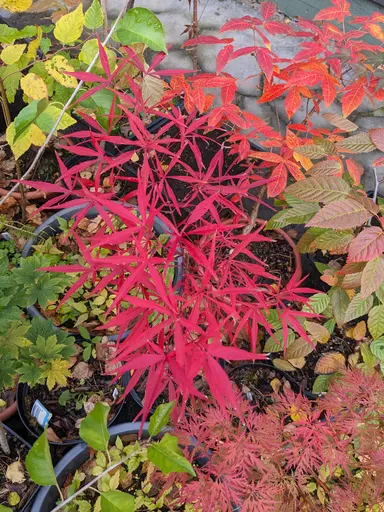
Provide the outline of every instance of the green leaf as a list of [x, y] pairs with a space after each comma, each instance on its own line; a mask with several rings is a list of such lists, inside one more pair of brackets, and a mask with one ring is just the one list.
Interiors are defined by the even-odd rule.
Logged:
[[344, 322], [348, 322], [361, 317], [365, 315], [369, 312], [373, 305], [373, 298], [374, 297], [370, 296], [364, 299], [361, 298], [360, 293], [359, 293], [354, 296], [347, 309], [345, 315]]
[[91, 340], [91, 337], [88, 331], [85, 327], [81, 326], [79, 326], [78, 331], [79, 329], [79, 333], [83, 339], [87, 340]]
[[384, 334], [384, 305], [379, 305], [374, 307], [369, 311], [368, 318], [368, 328], [370, 333], [375, 340]]
[[[53, 105], [48, 105], [39, 115], [36, 119], [35, 123], [43, 132], [48, 133], [52, 130], [53, 127], [61, 112], [61, 110]], [[69, 127], [75, 124], [76, 120], [72, 118], [69, 114], [65, 113], [59, 124], [57, 130], [64, 130]]]
[[324, 375], [319, 375], [316, 379], [313, 384], [312, 391], [314, 393], [318, 393], [327, 392], [329, 388], [329, 386], [338, 376], [337, 372], [332, 374]]
[[376, 356], [372, 353], [371, 346], [367, 343], [361, 343], [360, 346], [360, 351], [364, 362], [368, 367], [373, 368], [376, 366], [377, 362]]
[[283, 228], [284, 227], [291, 224], [301, 224], [305, 223], [311, 219], [315, 213], [319, 211], [320, 208], [318, 204], [314, 203], [306, 203], [302, 204], [280, 211], [273, 216], [268, 222], [265, 229]]
[[14, 103], [16, 93], [18, 90], [20, 81], [23, 75], [19, 70], [17, 63], [12, 65], [6, 66], [0, 66], [0, 75], [3, 80], [6, 92], [7, 98], [10, 103]]
[[144, 43], [150, 48], [155, 51], [161, 51], [167, 53], [164, 29], [160, 21], [152, 12], [145, 8], [140, 7], [136, 7], [129, 10], [119, 22], [116, 29], [116, 33], [119, 40], [122, 44], [128, 44], [140, 42]]
[[57, 485], [56, 477], [54, 471], [46, 431], [44, 431], [42, 435], [37, 439], [28, 454], [25, 463], [31, 479], [33, 481], [37, 484], [42, 486]]
[[384, 284], [382, 284], [375, 293], [376, 295], [376, 296], [381, 303], [384, 304]]
[[101, 493], [101, 512], [134, 512], [135, 508], [135, 498], [131, 495], [122, 491], [114, 490]]
[[106, 406], [99, 402], [97, 402], [94, 408], [80, 424], [80, 432], [79, 432], [81, 439], [94, 449], [101, 451], [106, 451], [108, 448], [108, 444], [110, 436], [108, 431], [107, 424], [110, 407]]
[[324, 251], [333, 251], [343, 249], [347, 253], [347, 248], [350, 242], [354, 239], [354, 235], [352, 230], [338, 230], [328, 229], [323, 233], [321, 234], [313, 241], [312, 246], [313, 249], [320, 249]]
[[97, 29], [103, 25], [104, 21], [104, 16], [99, 0], [94, 0], [89, 8], [85, 13], [84, 23], [85, 27], [91, 30]]
[[[99, 47], [97, 39], [90, 39], [84, 43], [78, 57], [80, 61], [87, 65], [89, 65], [99, 51]], [[116, 61], [117, 59], [116, 54], [113, 50], [106, 48], [105, 50], [110, 68], [113, 72], [116, 66]], [[101, 63], [100, 59], [98, 59], [94, 66], [100, 73], [105, 74], [103, 69]]]
[[183, 456], [181, 451], [178, 446], [178, 439], [170, 434], [166, 433], [160, 442], [151, 444], [147, 450], [148, 459], [165, 474], [168, 474], [172, 472], [185, 472], [193, 476], [197, 476], [192, 466], [187, 459]]
[[318, 237], [327, 230], [320, 228], [309, 228], [303, 235], [299, 241], [297, 245], [299, 252], [303, 254], [306, 253], [310, 252], [314, 252], [315, 249], [311, 246], [316, 239]]
[[16, 28], [12, 28], [7, 25], [1, 23], [0, 28], [0, 42], [2, 43], [11, 44], [16, 40], [19, 33], [19, 32]]
[[12, 512], [12, 509], [8, 507], [4, 506], [0, 504], [0, 512]]
[[380, 338], [373, 341], [370, 345], [370, 349], [373, 355], [376, 356], [379, 361], [383, 362], [384, 360], [384, 338]]
[[318, 314], [322, 313], [326, 310], [330, 303], [330, 299], [328, 295], [324, 293], [318, 293], [311, 296], [307, 303], [302, 309], [303, 311], [308, 312], [314, 312]]
[[[284, 350], [283, 329], [274, 332], [275, 340], [273, 337], [269, 337], [266, 342], [263, 351], [267, 353], [274, 353], [279, 352]], [[290, 329], [288, 329], [288, 339], [287, 348], [295, 341], [295, 336], [294, 332]]]
[[46, 38], [42, 38], [40, 42], [40, 48], [45, 55], [49, 50], [51, 46], [52, 43], [51, 43], [50, 39]]
[[330, 294], [333, 311], [334, 316], [337, 324], [340, 328], [344, 324], [345, 320], [345, 315], [348, 308], [350, 304], [350, 300], [348, 295], [346, 291], [340, 288], [336, 287], [330, 290], [329, 294]]
[[324, 323], [324, 327], [326, 327], [330, 333], [331, 334], [332, 334], [335, 328], [336, 323], [335, 322], [333, 319], [329, 319]]
[[25, 107], [21, 111], [17, 116], [14, 121], [15, 127], [15, 136], [13, 142], [15, 142], [29, 127], [34, 122], [47, 106], [47, 101], [45, 98], [40, 100], [35, 100]]
[[171, 413], [175, 405], [175, 401], [171, 401], [171, 402], [164, 404], [159, 405], [156, 409], [153, 415], [151, 416], [148, 430], [151, 437], [156, 435], [161, 432], [162, 428], [167, 425]]
[[313, 177], [301, 180], [287, 187], [285, 192], [304, 201], [315, 203], [321, 202], [326, 204], [335, 201], [345, 199], [351, 191], [351, 189], [347, 183], [341, 178], [330, 176], [323, 177]]

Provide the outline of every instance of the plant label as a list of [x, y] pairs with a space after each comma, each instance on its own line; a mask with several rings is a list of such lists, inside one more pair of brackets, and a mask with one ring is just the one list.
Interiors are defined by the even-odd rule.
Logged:
[[50, 420], [53, 414], [49, 412], [39, 400], [36, 400], [32, 408], [31, 414], [37, 421], [41, 427], [45, 428]]

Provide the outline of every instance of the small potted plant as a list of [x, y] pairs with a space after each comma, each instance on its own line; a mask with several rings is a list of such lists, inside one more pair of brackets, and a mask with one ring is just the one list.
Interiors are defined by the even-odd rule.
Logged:
[[103, 343], [101, 337], [93, 339], [85, 329], [82, 330], [84, 338], [82, 343], [75, 344], [75, 339], [62, 330], [55, 330], [52, 322], [35, 317], [24, 339], [24, 345], [19, 348], [17, 356], [17, 370], [19, 377], [17, 392], [18, 409], [22, 421], [28, 430], [36, 437], [41, 433], [42, 429], [48, 426], [48, 438], [51, 443], [72, 444], [79, 442], [78, 433], [81, 422], [94, 405], [100, 401], [111, 406], [108, 422], [112, 423], [119, 413], [124, 402], [118, 402], [125, 382], [117, 382], [114, 386], [110, 385], [111, 378], [104, 374], [109, 369], [107, 361], [112, 349], [107, 339]]
[[[171, 484], [165, 489], [157, 484], [164, 480], [164, 475], [184, 472], [192, 477], [196, 474], [193, 466], [182, 454], [177, 439], [170, 432], [161, 432], [166, 425], [174, 405], [172, 402], [158, 407], [149, 423], [146, 422], [139, 438], [139, 424], [122, 424], [107, 430], [106, 418], [108, 414], [108, 408], [99, 402], [81, 425], [80, 435], [84, 442], [66, 454], [54, 470], [48, 450], [44, 451], [47, 446], [46, 432], [42, 435], [32, 448], [27, 459], [27, 467], [33, 480], [39, 484], [48, 486], [40, 490], [33, 505], [32, 512], [51, 512], [59, 498], [58, 507], [72, 506], [81, 507], [97, 507], [122, 511], [168, 510], [194, 510], [185, 506], [179, 499], [179, 488]], [[34, 461], [43, 457], [48, 471], [43, 472], [34, 466]]]

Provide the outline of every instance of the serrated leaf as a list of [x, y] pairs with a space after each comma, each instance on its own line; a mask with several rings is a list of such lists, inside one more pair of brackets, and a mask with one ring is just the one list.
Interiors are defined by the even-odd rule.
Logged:
[[278, 359], [273, 359], [273, 365], [278, 369], [282, 371], [290, 372], [291, 371], [296, 371], [296, 368], [289, 362], [283, 359], [277, 358]]
[[15, 44], [8, 46], [1, 51], [0, 57], [4, 63], [9, 65], [14, 64], [19, 61], [26, 48], [26, 44]]
[[56, 477], [54, 471], [46, 431], [44, 431], [38, 439], [34, 443], [26, 458], [26, 467], [32, 481], [41, 486], [57, 485]]
[[319, 375], [316, 379], [313, 384], [312, 391], [314, 393], [324, 393], [328, 391], [329, 387], [330, 384], [337, 378], [337, 374], [331, 374], [327, 375]]
[[338, 352], [333, 351], [323, 354], [317, 362], [314, 370], [315, 374], [331, 374], [341, 370], [345, 369], [345, 356]]
[[282, 228], [288, 225], [293, 224], [301, 224], [306, 222], [311, 219], [316, 212], [320, 209], [318, 204], [312, 203], [314, 204], [308, 203], [310, 204], [301, 204], [294, 207], [283, 210], [274, 215], [268, 222], [266, 226], [266, 229]]
[[364, 167], [359, 163], [354, 160], [350, 159], [347, 159], [346, 161], [348, 172], [351, 177], [353, 181], [354, 185], [359, 185], [361, 181], [361, 178], [364, 173]]
[[302, 309], [304, 311], [319, 314], [323, 313], [330, 304], [330, 299], [328, 295], [324, 293], [318, 293], [311, 296], [307, 303]]
[[336, 144], [339, 151], [344, 152], [356, 154], [369, 152], [374, 151], [376, 147], [371, 140], [368, 133], [361, 133], [359, 134], [345, 138], [344, 140], [339, 142]]
[[384, 230], [380, 227], [374, 226], [372, 227], [368, 227], [359, 233], [349, 247], [348, 262], [356, 262], [369, 261], [380, 255], [384, 252]]
[[163, 96], [165, 87], [165, 82], [159, 78], [152, 76], [148, 74], [144, 77], [142, 82], [141, 89], [143, 99], [148, 106], [151, 107], [155, 105], [160, 102]]
[[377, 290], [384, 281], [384, 257], [382, 256], [378, 256], [367, 263], [362, 273], [361, 282], [361, 297], [366, 298]]
[[373, 355], [382, 362], [384, 361], [384, 338], [380, 338], [375, 340], [370, 344], [370, 349]]
[[324, 323], [324, 327], [326, 327], [330, 333], [331, 334], [332, 334], [335, 328], [336, 323], [335, 322], [333, 319], [329, 319]]
[[104, 21], [104, 15], [99, 0], [94, 0], [89, 8], [85, 13], [84, 22], [85, 27], [91, 30], [97, 29], [103, 25]]
[[302, 369], [305, 365], [306, 364], [306, 360], [305, 357], [299, 357], [297, 358], [287, 358], [288, 362], [298, 369]]
[[165, 474], [168, 474], [174, 472], [184, 472], [196, 477], [196, 474], [191, 464], [183, 455], [178, 445], [178, 439], [168, 433], [166, 433], [160, 442], [151, 444], [147, 450], [148, 459]]
[[338, 128], [347, 132], [352, 132], [358, 129], [358, 126], [354, 123], [343, 117], [337, 114], [326, 113], [322, 115], [329, 123], [337, 127]]
[[0, 43], [12, 44], [18, 37], [18, 36], [19, 31], [15, 28], [7, 26], [9, 25], [4, 24], [0, 24]]
[[384, 152], [384, 128], [374, 128], [369, 130], [369, 136], [371, 140], [378, 150]]
[[350, 187], [343, 179], [332, 176], [320, 177], [313, 177], [301, 180], [291, 185], [286, 188], [286, 193], [303, 200], [313, 203], [321, 202], [325, 204], [340, 200], [345, 199], [351, 191]]
[[48, 90], [46, 84], [42, 78], [33, 73], [29, 73], [23, 77], [20, 82], [20, 85], [24, 92], [30, 99], [35, 100], [39, 100], [44, 98], [48, 98]]
[[375, 367], [378, 361], [377, 361], [376, 357], [371, 350], [370, 345], [367, 343], [364, 343], [360, 344], [360, 350], [363, 360], [365, 364], [366, 365], [372, 369]]
[[350, 300], [348, 295], [346, 291], [337, 287], [331, 290], [331, 302], [334, 315], [337, 324], [340, 328], [345, 322], [345, 315], [348, 308], [350, 304]]
[[376, 296], [383, 305], [384, 303], [384, 283], [375, 291]]
[[151, 437], [153, 437], [160, 433], [162, 429], [166, 426], [168, 422], [173, 409], [175, 405], [175, 401], [171, 401], [171, 402], [164, 404], [159, 405], [156, 409], [153, 415], [151, 416], [148, 430]]
[[140, 7], [136, 7], [129, 10], [119, 22], [116, 29], [118, 40], [123, 44], [130, 45], [128, 44], [140, 42], [144, 43], [150, 48], [155, 51], [161, 51], [167, 53], [167, 50], [165, 42], [165, 34], [164, 29], [160, 21], [152, 12], [145, 8]]
[[373, 305], [373, 298], [374, 297], [370, 296], [364, 299], [360, 297], [360, 292], [353, 297], [346, 311], [344, 320], [346, 323], [355, 319], [359, 318], [363, 316], [369, 312]]
[[317, 342], [323, 344], [327, 343], [330, 337], [330, 334], [328, 329], [322, 325], [318, 323], [315, 322], [305, 321], [305, 327], [309, 334], [313, 342]]
[[[50, 132], [59, 116], [62, 110], [51, 104], [46, 107], [46, 109], [36, 118], [35, 123], [43, 132], [48, 133]], [[65, 112], [58, 126], [58, 130], [64, 130], [72, 125], [76, 124], [76, 120], [66, 113]]]
[[19, 89], [19, 84], [21, 79], [23, 75], [19, 70], [17, 64], [14, 64], [9, 66], [0, 66], [0, 75], [3, 80], [5, 89], [6, 90], [7, 100], [11, 103], [13, 103], [15, 99], [16, 93]]
[[339, 175], [342, 170], [342, 166], [340, 162], [332, 160], [325, 161], [319, 162], [313, 165], [309, 171], [309, 174], [314, 177], [325, 176]]
[[297, 153], [311, 159], [315, 159], [322, 158], [328, 154], [326, 150], [323, 146], [314, 144], [311, 145], [307, 144], [309, 145], [304, 145], [294, 148], [295, 153]]
[[316, 238], [322, 234], [327, 231], [321, 228], [310, 228], [305, 231], [305, 232], [299, 241], [297, 245], [299, 252], [303, 254], [303, 253], [314, 252], [312, 248], [311, 247]]
[[110, 407], [104, 405], [100, 402], [97, 402], [93, 409], [81, 423], [79, 434], [82, 440], [94, 449], [100, 451], [107, 451], [110, 436], [108, 431], [107, 424]]
[[57, 22], [54, 31], [54, 35], [57, 40], [64, 44], [72, 43], [79, 39], [83, 31], [84, 23], [84, 17], [82, 4], [80, 3], [76, 9], [68, 14], [64, 15]]
[[317, 227], [339, 229], [343, 229], [354, 228], [363, 224], [371, 217], [370, 212], [363, 206], [352, 199], [344, 199], [325, 205], [307, 224], [308, 227]]
[[[312, 352], [316, 348], [310, 345], [305, 339], [300, 337], [293, 342], [286, 350], [285, 358], [291, 362], [294, 366], [299, 367], [291, 361], [300, 358], [304, 358]], [[316, 342], [313, 344], [316, 345]]]
[[379, 305], [374, 307], [369, 311], [368, 316], [368, 328], [371, 335], [373, 339], [377, 339], [384, 334], [384, 305]]
[[313, 241], [312, 246], [313, 249], [320, 249], [324, 251], [328, 251], [334, 254], [344, 254], [348, 249], [349, 244], [354, 240], [354, 234], [352, 230], [339, 230], [328, 229], [324, 233], [320, 235]]
[[134, 496], [122, 491], [114, 490], [101, 493], [101, 512], [134, 512], [135, 508], [135, 500]]
[[47, 386], [49, 390], [52, 390], [57, 384], [64, 387], [67, 383], [67, 378], [70, 377], [71, 373], [69, 369], [69, 362], [64, 360], [54, 360], [42, 366], [43, 373], [42, 376], [47, 379]]

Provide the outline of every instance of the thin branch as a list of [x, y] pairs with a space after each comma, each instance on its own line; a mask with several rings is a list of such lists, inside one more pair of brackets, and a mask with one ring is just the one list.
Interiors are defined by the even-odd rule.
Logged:
[[[48, 135], [36, 155], [33, 161], [18, 183], [0, 200], [0, 205], [2, 205], [19, 187], [21, 183], [20, 182], [26, 179], [35, 168], [43, 154], [49, 142], [56, 131], [67, 109], [69, 108], [77, 94], [83, 85], [84, 82], [81, 80], [76, 87], [68, 100], [61, 110], [61, 112]], [[115, 30], [118, 23], [130, 5], [133, 5], [133, 0], [127, 0], [120, 12], [109, 33], [102, 43], [102, 46], [105, 47]], [[90, 72], [99, 58], [99, 52], [97, 52], [85, 72]]]

